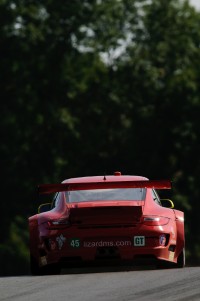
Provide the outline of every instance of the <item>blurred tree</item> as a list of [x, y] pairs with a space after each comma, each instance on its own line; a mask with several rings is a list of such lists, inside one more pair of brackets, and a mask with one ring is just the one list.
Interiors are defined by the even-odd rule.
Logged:
[[[116, 169], [121, 169], [123, 173], [144, 175], [153, 178], [169, 177], [174, 179], [177, 205], [186, 211], [188, 246], [192, 257], [197, 261], [200, 256], [198, 248], [199, 240], [196, 221], [199, 204], [198, 172], [200, 168], [196, 158], [199, 151], [199, 69], [199, 42], [200, 34], [199, 29], [200, 15], [186, 2], [175, 0], [164, 1], [100, 0], [66, 1], [62, 4], [49, 0], [45, 2], [26, 0], [0, 0], [0, 56], [0, 84], [1, 114], [0, 125], [2, 141], [0, 147], [2, 178], [2, 200], [0, 204], [2, 214], [0, 233], [0, 253], [2, 257], [10, 256], [14, 271], [20, 268], [13, 265], [14, 257], [11, 250], [20, 243], [19, 232], [26, 239], [27, 224], [21, 222], [20, 215], [25, 219], [34, 212], [37, 205], [34, 193], [37, 183], [58, 182], [68, 177], [112, 172]], [[16, 248], [18, 259], [27, 258], [25, 247]]]
[[[200, 35], [199, 27], [200, 23], [200, 15], [185, 2], [155, 0], [144, 6], [145, 14], [137, 29], [133, 28], [132, 35], [134, 37], [123, 57], [118, 62], [118, 72], [117, 76], [121, 78], [121, 89], [116, 93], [127, 100], [126, 120], [132, 121], [132, 125], [127, 133], [127, 144], [124, 149], [129, 151], [129, 155], [123, 157], [127, 159], [132, 170], [136, 169], [140, 173], [148, 175], [152, 178], [171, 176], [175, 182], [176, 192], [175, 198], [179, 207], [186, 211], [187, 246], [191, 253], [190, 259], [196, 262], [200, 260], [200, 254], [196, 247], [200, 242], [198, 231], [200, 227], [197, 214], [200, 208], [199, 198], [200, 192], [198, 181], [198, 177], [200, 165], [197, 155], [200, 150], [199, 132], [200, 96], [199, 83], [200, 71], [200, 51], [199, 47]], [[129, 107], [132, 102], [132, 108]]]
[[[65, 177], [75, 175], [87, 166], [84, 172], [92, 171], [89, 161], [85, 160], [91, 152], [91, 144], [95, 144], [96, 136], [89, 138], [90, 133], [86, 134], [87, 128], [82, 132], [81, 128], [85, 121], [85, 112], [90, 112], [86, 117], [90, 118], [96, 105], [95, 90], [92, 98], [87, 98], [94, 82], [101, 83], [101, 76], [105, 73], [104, 80], [108, 79], [107, 72], [107, 66], [101, 61], [100, 54], [111, 49], [118, 47], [119, 39], [123, 39], [126, 33], [126, 14], [129, 15], [127, 8], [134, 5], [129, 1], [114, 1], [84, 0], [66, 1], [62, 5], [50, 0], [43, 4], [39, 1], [3, 0], [0, 3], [0, 23], [1, 27], [0, 38], [0, 54], [2, 58], [0, 62], [0, 82], [1, 114], [0, 125], [2, 138], [0, 148], [2, 179], [2, 200], [0, 207], [2, 213], [0, 233], [0, 250], [2, 258], [12, 256], [10, 246], [17, 242], [11, 234], [11, 229], [21, 227], [22, 233], [27, 225], [14, 223], [14, 217], [22, 215], [25, 219], [35, 211], [36, 202], [34, 191], [38, 183], [60, 181]], [[82, 135], [88, 138], [83, 142]], [[12, 260], [11, 264], [15, 270], [15, 265]], [[21, 258], [18, 251], [16, 257]], [[92, 151], [97, 152], [97, 148]]]
[[[70, 163], [72, 168], [74, 164], [69, 162], [74, 152], [73, 142], [78, 141], [79, 133], [76, 126], [83, 117], [83, 111], [78, 110], [76, 102], [89, 87], [91, 78], [98, 69], [106, 69], [99, 56], [97, 50], [106, 51], [109, 47], [117, 47], [119, 38], [123, 37], [126, 17], [126, 8], [128, 1], [117, 2], [110, 0], [105, 3], [101, 1], [80, 1], [67, 1], [61, 6], [53, 1], [47, 1], [44, 5], [37, 1], [1, 1], [0, 5], [2, 28], [1, 36], [2, 46], [0, 50], [3, 58], [1, 62], [1, 87], [2, 111], [1, 128], [4, 133], [1, 149], [2, 165], [4, 173], [4, 186], [6, 192], [9, 187], [15, 187], [14, 191], [9, 189], [11, 195], [10, 199], [16, 199], [16, 193], [21, 199], [21, 203], [11, 209], [15, 213], [16, 208], [23, 211], [25, 199], [30, 195], [33, 185], [41, 181], [58, 180], [61, 170], [66, 169]], [[90, 103], [95, 100], [88, 99]], [[110, 46], [107, 43], [112, 40]], [[5, 234], [3, 230], [1, 237]]]

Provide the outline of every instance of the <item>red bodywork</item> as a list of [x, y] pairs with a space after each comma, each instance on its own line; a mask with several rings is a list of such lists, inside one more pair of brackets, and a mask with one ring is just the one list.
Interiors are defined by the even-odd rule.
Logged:
[[[37, 188], [40, 194], [45, 194], [59, 192], [57, 199], [51, 210], [37, 214], [29, 218], [30, 240], [30, 251], [32, 263], [32, 273], [36, 273], [36, 265], [38, 271], [45, 267], [55, 265], [59, 265], [60, 267], [94, 263], [100, 263], [135, 262], [141, 259], [153, 259], [177, 264], [179, 256], [183, 256], [185, 242], [184, 233], [184, 213], [180, 211], [164, 207], [153, 198], [153, 190], [155, 194], [155, 189], [170, 189], [171, 185], [170, 181], [150, 181], [146, 178], [137, 176], [122, 176], [117, 173], [113, 176], [99, 176], [67, 179], [62, 184], [51, 184], [41, 185]], [[145, 195], [143, 199], [129, 200], [120, 199], [114, 200], [107, 200], [101, 199], [97, 201], [88, 200], [69, 202], [66, 196], [66, 192], [72, 194], [77, 191], [85, 190], [89, 191], [91, 190], [96, 191], [100, 194], [102, 190], [128, 189], [126, 188], [139, 188], [144, 189]]]

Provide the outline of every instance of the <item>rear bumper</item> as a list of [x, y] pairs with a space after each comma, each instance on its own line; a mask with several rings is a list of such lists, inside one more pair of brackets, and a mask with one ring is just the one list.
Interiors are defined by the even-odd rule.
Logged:
[[96, 264], [103, 262], [107, 262], [113, 263], [123, 261], [133, 261], [138, 262], [147, 261], [164, 260], [174, 262], [176, 262], [175, 257], [175, 252], [170, 251], [168, 247], [163, 247], [159, 248], [144, 248], [139, 250], [135, 250], [131, 248], [122, 251], [122, 250], [118, 249], [114, 250], [111, 248], [101, 248], [102, 255], [99, 256], [99, 250], [97, 249], [91, 250], [86, 252], [81, 250], [72, 252], [51, 252], [43, 253], [40, 257], [46, 257], [47, 264], [54, 263], [67, 263], [71, 264], [78, 263], [83, 263], [96, 262]]
[[121, 252], [118, 256], [97, 257], [95, 253], [89, 252], [86, 257], [84, 253], [75, 252], [71, 254], [64, 252], [58, 254], [48, 253], [38, 258], [39, 265], [40, 267], [51, 264], [58, 264], [60, 267], [65, 268], [87, 267], [118, 266], [127, 266], [150, 265], [156, 265], [160, 261], [164, 261], [174, 263], [176, 263], [175, 256], [175, 252], [168, 251], [168, 248], [164, 248], [160, 249], [152, 249], [140, 250], [140, 252], [130, 252], [130, 257], [127, 252], [125, 257]]
[[[40, 244], [36, 247], [38, 251], [33, 253], [37, 254], [39, 265], [42, 266], [47, 264], [58, 263], [64, 266], [96, 265], [107, 264], [112, 265], [130, 262], [154, 262], [157, 260], [163, 260], [176, 263], [178, 255], [176, 253], [177, 245], [176, 247], [177, 240], [172, 221], [168, 225], [160, 227], [151, 227], [143, 225], [135, 227], [124, 228], [94, 229], [81, 229], [76, 228], [49, 231], [48, 235], [40, 238]], [[134, 245], [134, 237], [144, 237], [144, 245]], [[166, 238], [165, 245], [160, 245], [160, 236], [165, 234]]]

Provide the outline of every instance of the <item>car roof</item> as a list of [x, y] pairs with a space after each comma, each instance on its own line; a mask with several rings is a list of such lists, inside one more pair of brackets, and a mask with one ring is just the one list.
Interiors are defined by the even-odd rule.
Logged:
[[87, 183], [104, 182], [114, 182], [133, 181], [141, 181], [150, 180], [147, 178], [142, 176], [132, 175], [121, 175], [117, 174], [115, 175], [110, 175], [92, 176], [80, 177], [67, 179], [62, 182], [63, 183]]

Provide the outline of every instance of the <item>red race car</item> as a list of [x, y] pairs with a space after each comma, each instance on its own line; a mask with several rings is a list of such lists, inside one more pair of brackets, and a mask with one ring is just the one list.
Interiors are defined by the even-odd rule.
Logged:
[[123, 175], [116, 171], [113, 175], [85, 177], [68, 179], [59, 184], [46, 184], [38, 186], [39, 194], [44, 195], [54, 193], [54, 198], [51, 204], [44, 204], [39, 207], [39, 213], [29, 218], [31, 271], [32, 275], [45, 274], [58, 274], [62, 267], [71, 267], [94, 264], [133, 264], [141, 261], [153, 262], [162, 267], [169, 266], [184, 267], [185, 261], [184, 212], [173, 209], [173, 202], [168, 199], [161, 200], [158, 195], [157, 190], [164, 189], [171, 189], [171, 182], [167, 180], [150, 180], [144, 177]]

